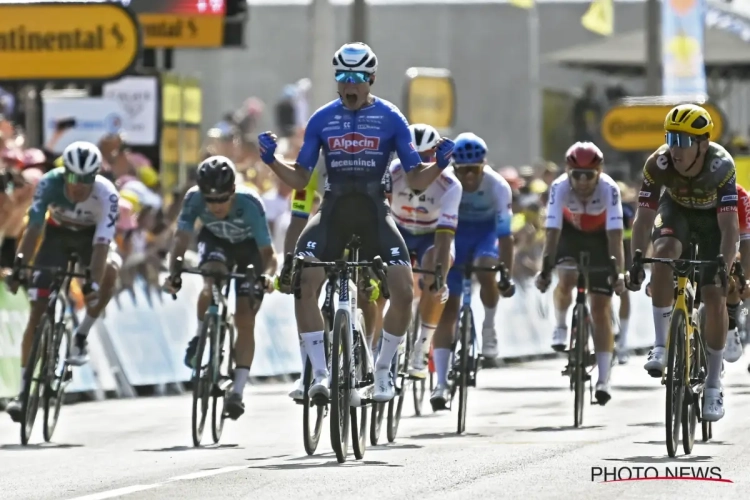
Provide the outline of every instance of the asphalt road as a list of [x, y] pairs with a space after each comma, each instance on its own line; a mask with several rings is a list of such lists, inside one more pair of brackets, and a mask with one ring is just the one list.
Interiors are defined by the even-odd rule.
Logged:
[[[710, 500], [746, 498], [750, 480], [750, 433], [746, 432], [750, 409], [750, 379], [745, 358], [727, 368], [725, 379], [727, 416], [714, 427], [714, 442], [696, 444], [692, 455], [668, 459], [664, 442], [664, 388], [642, 371], [643, 358], [634, 358], [629, 365], [615, 368], [613, 398], [606, 407], [586, 406], [584, 428], [572, 429], [573, 397], [560, 373], [564, 360], [541, 361], [479, 372], [479, 387], [470, 394], [466, 435], [455, 436], [456, 412], [414, 417], [409, 405], [396, 444], [368, 448], [364, 460], [338, 465], [332, 453], [326, 428], [316, 456], [306, 457], [301, 440], [301, 408], [287, 399], [285, 385], [267, 385], [249, 388], [244, 398], [248, 411], [239, 421], [227, 423], [221, 445], [193, 449], [190, 434], [190, 400], [187, 396], [107, 401], [66, 406], [53, 443], [43, 445], [39, 420], [30, 447], [19, 446], [19, 429], [5, 414], [0, 417], [0, 498], [6, 499], [192, 499], [300, 499], [305, 498], [376, 499], [544, 499], [548, 498], [607, 499], [673, 498], [677, 495], [709, 495]], [[592, 478], [592, 472], [607, 469], [609, 479], [633, 476], [704, 475], [726, 481], [658, 480], [604, 482], [602, 474]]]

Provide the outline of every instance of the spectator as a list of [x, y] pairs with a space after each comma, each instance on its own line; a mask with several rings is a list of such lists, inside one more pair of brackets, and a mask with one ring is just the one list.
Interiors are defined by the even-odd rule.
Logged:
[[286, 85], [280, 100], [276, 105], [275, 109], [276, 115], [276, 129], [278, 130], [279, 136], [283, 138], [288, 137], [294, 134], [297, 124], [297, 118], [295, 105], [295, 101], [297, 94], [297, 89], [295, 85]]
[[600, 105], [596, 99], [596, 91], [593, 84], [589, 83], [584, 88], [583, 94], [575, 103], [573, 107], [573, 124], [574, 140], [579, 141], [588, 141], [595, 142], [598, 135], [598, 130], [602, 115], [602, 110]]
[[290, 197], [293, 190], [283, 182], [278, 182], [276, 187], [267, 192], [263, 195], [263, 199], [266, 209], [266, 216], [269, 223], [274, 249], [278, 252], [282, 253], [285, 235], [291, 221]]

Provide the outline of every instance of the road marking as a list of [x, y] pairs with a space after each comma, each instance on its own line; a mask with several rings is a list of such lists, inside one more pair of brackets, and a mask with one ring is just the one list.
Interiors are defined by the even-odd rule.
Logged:
[[174, 477], [167, 480], [165, 482], [170, 482], [182, 480], [189, 480], [212, 476], [227, 473], [242, 470], [251, 467], [247, 465], [243, 465], [241, 466], [230, 466], [217, 469], [202, 471], [190, 474], [179, 476]]
[[146, 490], [155, 488], [164, 483], [157, 483], [159, 484], [143, 485], [136, 485], [128, 487], [111, 490], [89, 495], [78, 497], [70, 500], [102, 500], [112, 498]]

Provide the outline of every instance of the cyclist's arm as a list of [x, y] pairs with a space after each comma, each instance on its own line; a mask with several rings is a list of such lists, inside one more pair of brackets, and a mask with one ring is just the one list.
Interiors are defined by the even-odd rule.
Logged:
[[496, 235], [498, 239], [499, 254], [500, 260], [509, 270], [513, 270], [514, 250], [514, 238], [512, 232], [512, 222], [513, 218], [512, 203], [512, 191], [508, 183], [497, 173], [488, 168], [485, 168], [485, 175], [491, 175], [496, 179], [494, 184], [496, 205]]
[[623, 219], [623, 208], [620, 200], [621, 196], [619, 187], [616, 183], [612, 182], [610, 186], [607, 203], [606, 214], [606, 225], [609, 255], [615, 257], [618, 273], [624, 268], [624, 259], [623, 232], [624, 228]]
[[177, 230], [174, 236], [174, 241], [170, 255], [170, 274], [175, 272], [177, 259], [184, 257], [189, 245], [194, 231], [194, 227], [199, 215], [198, 207], [200, 196], [197, 186], [187, 192], [182, 202], [181, 208], [177, 220]]
[[657, 169], [660, 169], [657, 162], [659, 161], [659, 151], [657, 151], [647, 160], [643, 170], [643, 181], [639, 192], [638, 205], [632, 227], [631, 248], [631, 252], [634, 257], [636, 250], [641, 250], [645, 256], [650, 244], [650, 238], [657, 212], [662, 185], [658, 180], [656, 176]]
[[319, 132], [324, 126], [324, 116], [317, 111], [309, 120], [305, 130], [303, 145], [298, 155], [297, 161], [294, 163], [283, 161], [277, 155], [274, 162], [268, 166], [278, 175], [281, 180], [294, 189], [301, 190], [305, 188], [309, 183], [314, 169], [318, 161], [322, 144]]
[[54, 184], [51, 179], [52, 172], [44, 175], [37, 186], [31, 206], [28, 211], [28, 222], [21, 241], [18, 246], [18, 252], [23, 254], [23, 264], [27, 264], [33, 259], [38, 241], [42, 233], [44, 227], [47, 210], [53, 198]]
[[407, 120], [398, 109], [392, 108], [391, 122], [393, 123], [395, 134], [394, 136], [396, 153], [407, 176], [407, 183], [411, 189], [422, 190], [427, 189], [440, 175], [442, 170], [438, 168], [437, 163], [423, 163], [420, 156], [412, 142]]
[[102, 192], [99, 197], [101, 204], [101, 216], [95, 230], [92, 255], [90, 263], [91, 277], [94, 283], [102, 283], [105, 273], [110, 244], [115, 237], [117, 220], [119, 215], [119, 195], [114, 186], [108, 183], [110, 189]]
[[445, 179], [451, 182], [450, 186], [443, 196], [441, 210], [435, 236], [435, 263], [441, 265], [444, 273], [445, 278], [450, 267], [450, 256], [451, 246], [455, 237], [455, 233], [458, 221], [458, 212], [462, 194], [462, 187], [460, 183], [457, 179]]
[[555, 259], [560, 236], [563, 225], [563, 209], [565, 202], [565, 194], [569, 188], [569, 181], [564, 177], [557, 180], [550, 186], [544, 227], [546, 231], [542, 255], [550, 258]]
[[727, 265], [727, 269], [730, 269], [735, 259], [738, 248], [739, 236], [739, 222], [737, 214], [738, 209], [737, 204], [738, 200], [736, 184], [736, 174], [733, 163], [724, 180], [717, 188], [717, 216], [718, 222], [721, 232], [721, 252]]

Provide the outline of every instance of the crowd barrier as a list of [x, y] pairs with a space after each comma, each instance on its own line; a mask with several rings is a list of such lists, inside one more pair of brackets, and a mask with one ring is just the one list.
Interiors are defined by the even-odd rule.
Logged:
[[[67, 388], [68, 392], [87, 392], [100, 399], [109, 393], [119, 397], [133, 397], [137, 386], [179, 386], [190, 379], [190, 371], [183, 363], [186, 345], [198, 328], [195, 307], [202, 285], [201, 277], [185, 274], [182, 288], [176, 300], [138, 280], [132, 290], [119, 293], [108, 306], [103, 319], [97, 322], [89, 336], [91, 361], [88, 365], [75, 369], [73, 381]], [[518, 283], [514, 298], [500, 300], [496, 321], [501, 357], [508, 359], [548, 354], [554, 323], [552, 293], [540, 294], [529, 281]], [[297, 374], [300, 370], [299, 342], [297, 337], [292, 296], [275, 293], [266, 296], [256, 322], [256, 349], [251, 377], [266, 377]], [[4, 284], [0, 284], [0, 399], [17, 395], [20, 382], [19, 360], [22, 335], [28, 315], [28, 301], [22, 292], [14, 296], [7, 291]], [[631, 293], [631, 310], [629, 347], [636, 349], [649, 347], [654, 342], [650, 299], [642, 292]], [[484, 314], [477, 286], [471, 298], [479, 331]], [[615, 297], [615, 311], [620, 302]], [[229, 302], [233, 305], [233, 293]]]

